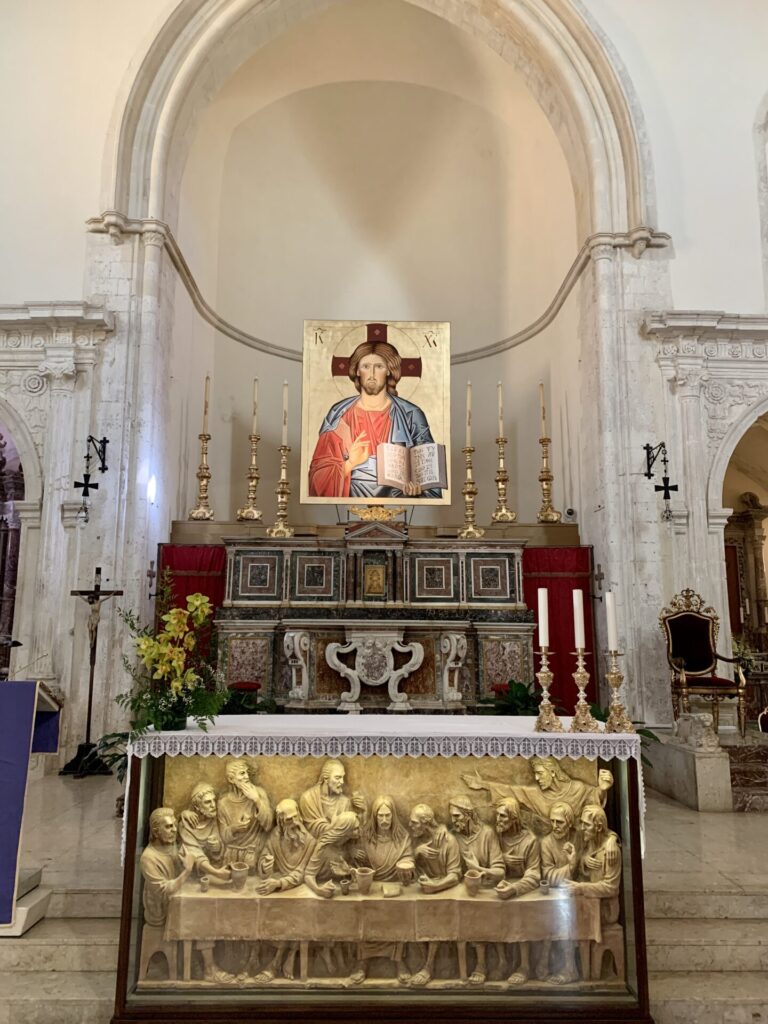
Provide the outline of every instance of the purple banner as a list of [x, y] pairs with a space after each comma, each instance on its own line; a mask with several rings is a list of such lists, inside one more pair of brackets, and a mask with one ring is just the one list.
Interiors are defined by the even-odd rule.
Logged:
[[0, 803], [0, 924], [9, 924], [13, 921], [17, 868], [28, 767], [35, 717], [37, 686], [36, 682], [20, 681], [0, 682], [0, 792], [2, 796]]

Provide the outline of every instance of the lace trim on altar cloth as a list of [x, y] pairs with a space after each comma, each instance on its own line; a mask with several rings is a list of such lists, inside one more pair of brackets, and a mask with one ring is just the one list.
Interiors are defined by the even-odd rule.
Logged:
[[129, 754], [139, 758], [167, 756], [256, 756], [339, 757], [343, 756], [444, 757], [488, 756], [493, 758], [547, 756], [558, 758], [617, 759], [640, 759], [640, 737], [624, 734], [537, 734], [522, 736], [443, 736], [439, 735], [381, 736], [290, 736], [218, 735], [199, 732], [149, 734], [136, 740], [130, 745]]

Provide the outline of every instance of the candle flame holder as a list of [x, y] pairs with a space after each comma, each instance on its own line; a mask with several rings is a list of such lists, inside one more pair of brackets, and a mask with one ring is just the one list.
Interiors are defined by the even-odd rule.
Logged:
[[475, 501], [478, 490], [473, 478], [472, 455], [476, 449], [471, 446], [467, 446], [462, 449], [466, 462], [466, 477], [462, 492], [465, 504], [464, 521], [464, 528], [458, 532], [458, 538], [465, 539], [472, 539], [484, 536], [485, 530], [476, 526], [475, 515]]
[[608, 654], [610, 661], [609, 670], [606, 674], [606, 678], [611, 689], [611, 698], [608, 717], [605, 724], [605, 731], [612, 733], [636, 733], [635, 728], [620, 699], [620, 691], [624, 677], [619, 670], [618, 658], [621, 656], [617, 650], [609, 650]]
[[586, 697], [586, 688], [589, 682], [589, 675], [585, 666], [585, 656], [586, 652], [584, 648], [576, 648], [575, 655], [577, 659], [577, 667], [573, 677], [578, 689], [578, 698], [570, 728], [570, 732], [601, 732], [600, 724], [592, 715]]
[[247, 476], [248, 482], [247, 501], [245, 506], [237, 510], [236, 517], [238, 521], [261, 521], [262, 513], [257, 507], [256, 503], [257, 491], [260, 478], [257, 461], [257, 451], [260, 435], [252, 432], [249, 436], [250, 448], [250, 462]]
[[493, 523], [514, 523], [517, 518], [517, 513], [507, 507], [507, 486], [509, 477], [505, 467], [505, 448], [508, 439], [504, 436], [500, 436], [495, 439], [498, 447], [498, 464], [495, 479], [497, 491], [497, 501], [496, 508], [491, 517]]
[[212, 474], [208, 465], [208, 444], [211, 439], [211, 434], [204, 432], [198, 435], [201, 445], [201, 459], [196, 476], [198, 483], [197, 505], [188, 513], [188, 519], [194, 521], [209, 521], [214, 519], [214, 511], [210, 508], [208, 493], [209, 482]]
[[552, 482], [554, 478], [549, 465], [549, 451], [551, 443], [551, 438], [544, 436], [538, 439], [542, 449], [541, 458], [541, 467], [538, 479], [541, 485], [542, 495], [542, 503], [536, 519], [540, 523], [560, 523], [562, 516], [561, 512], [554, 509], [552, 501]]
[[563, 726], [550, 700], [549, 690], [553, 680], [553, 674], [549, 668], [549, 659], [550, 651], [548, 646], [542, 646], [538, 653], [541, 659], [540, 670], [536, 675], [542, 692], [539, 713], [534, 726], [536, 732], [563, 732]]
[[287, 507], [291, 489], [287, 474], [287, 457], [292, 449], [286, 445], [281, 445], [279, 449], [280, 455], [280, 478], [275, 492], [278, 500], [278, 508], [275, 525], [266, 529], [267, 536], [275, 538], [288, 538], [294, 536], [294, 529], [287, 524]]

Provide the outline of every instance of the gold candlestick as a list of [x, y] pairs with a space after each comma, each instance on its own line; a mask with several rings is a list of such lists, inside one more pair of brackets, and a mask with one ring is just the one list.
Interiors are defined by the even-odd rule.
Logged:
[[237, 510], [236, 517], [238, 521], [260, 521], [263, 513], [257, 508], [256, 501], [258, 485], [260, 478], [257, 461], [257, 449], [260, 435], [252, 432], [249, 436], [250, 448], [250, 463], [247, 476], [248, 481], [247, 502], [245, 506]]
[[508, 439], [502, 435], [496, 438], [498, 448], [498, 465], [495, 477], [497, 492], [497, 501], [496, 508], [491, 517], [493, 523], [511, 523], [516, 521], [516, 512], [508, 508], [506, 503], [507, 493], [508, 474], [505, 468], [505, 447]]
[[287, 474], [287, 457], [292, 448], [283, 443], [279, 448], [280, 456], [280, 478], [275, 492], [278, 500], [278, 509], [275, 524], [265, 531], [269, 537], [291, 537], [295, 534], [293, 528], [287, 525], [287, 507], [290, 494], [290, 485]]
[[538, 479], [541, 484], [542, 496], [542, 504], [537, 516], [537, 521], [541, 523], [556, 523], [561, 521], [561, 512], [555, 510], [552, 501], [552, 482], [554, 478], [549, 465], [549, 448], [552, 440], [546, 436], [539, 437], [539, 442], [542, 447], [541, 468]]
[[484, 536], [485, 530], [476, 526], [475, 517], [475, 500], [478, 490], [473, 478], [472, 455], [476, 448], [469, 445], [462, 449], [466, 462], [466, 477], [462, 492], [465, 504], [464, 521], [464, 528], [458, 532], [458, 537], [464, 539], [480, 538]]
[[563, 732], [563, 726], [550, 700], [549, 689], [553, 680], [553, 674], [549, 668], [549, 656], [550, 652], [548, 646], [542, 646], [539, 653], [541, 660], [540, 670], [536, 676], [542, 691], [539, 713], [534, 727], [536, 732]]
[[197, 521], [214, 520], [214, 511], [210, 508], [208, 496], [208, 486], [212, 475], [208, 465], [208, 443], [212, 437], [206, 431], [198, 435], [201, 445], [201, 459], [196, 476], [198, 484], [197, 506], [189, 511], [188, 519]]
[[577, 660], [577, 669], [572, 675], [578, 689], [578, 698], [570, 728], [570, 732], [600, 732], [600, 725], [591, 714], [585, 691], [589, 681], [589, 675], [585, 666], [585, 648], [577, 648], [575, 653]]
[[624, 677], [620, 672], [618, 662], [619, 652], [611, 649], [608, 653], [610, 661], [610, 668], [606, 674], [606, 678], [611, 689], [611, 698], [608, 717], [605, 724], [605, 731], [612, 733], [635, 733], [636, 731], [623, 705], [620, 700], [619, 693]]

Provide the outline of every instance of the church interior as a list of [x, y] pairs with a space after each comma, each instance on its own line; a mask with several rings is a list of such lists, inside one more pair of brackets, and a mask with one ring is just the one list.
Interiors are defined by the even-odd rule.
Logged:
[[765, 75], [768, 9], [754, 0], [731, 10], [711, 0], [197, 0], [29, 2], [6, 11], [0, 44], [4, 139], [0, 297], [0, 791], [0, 1024], [142, 1024], [151, 1021], [441, 1019], [768, 1024], [768, 578], [768, 86]]

